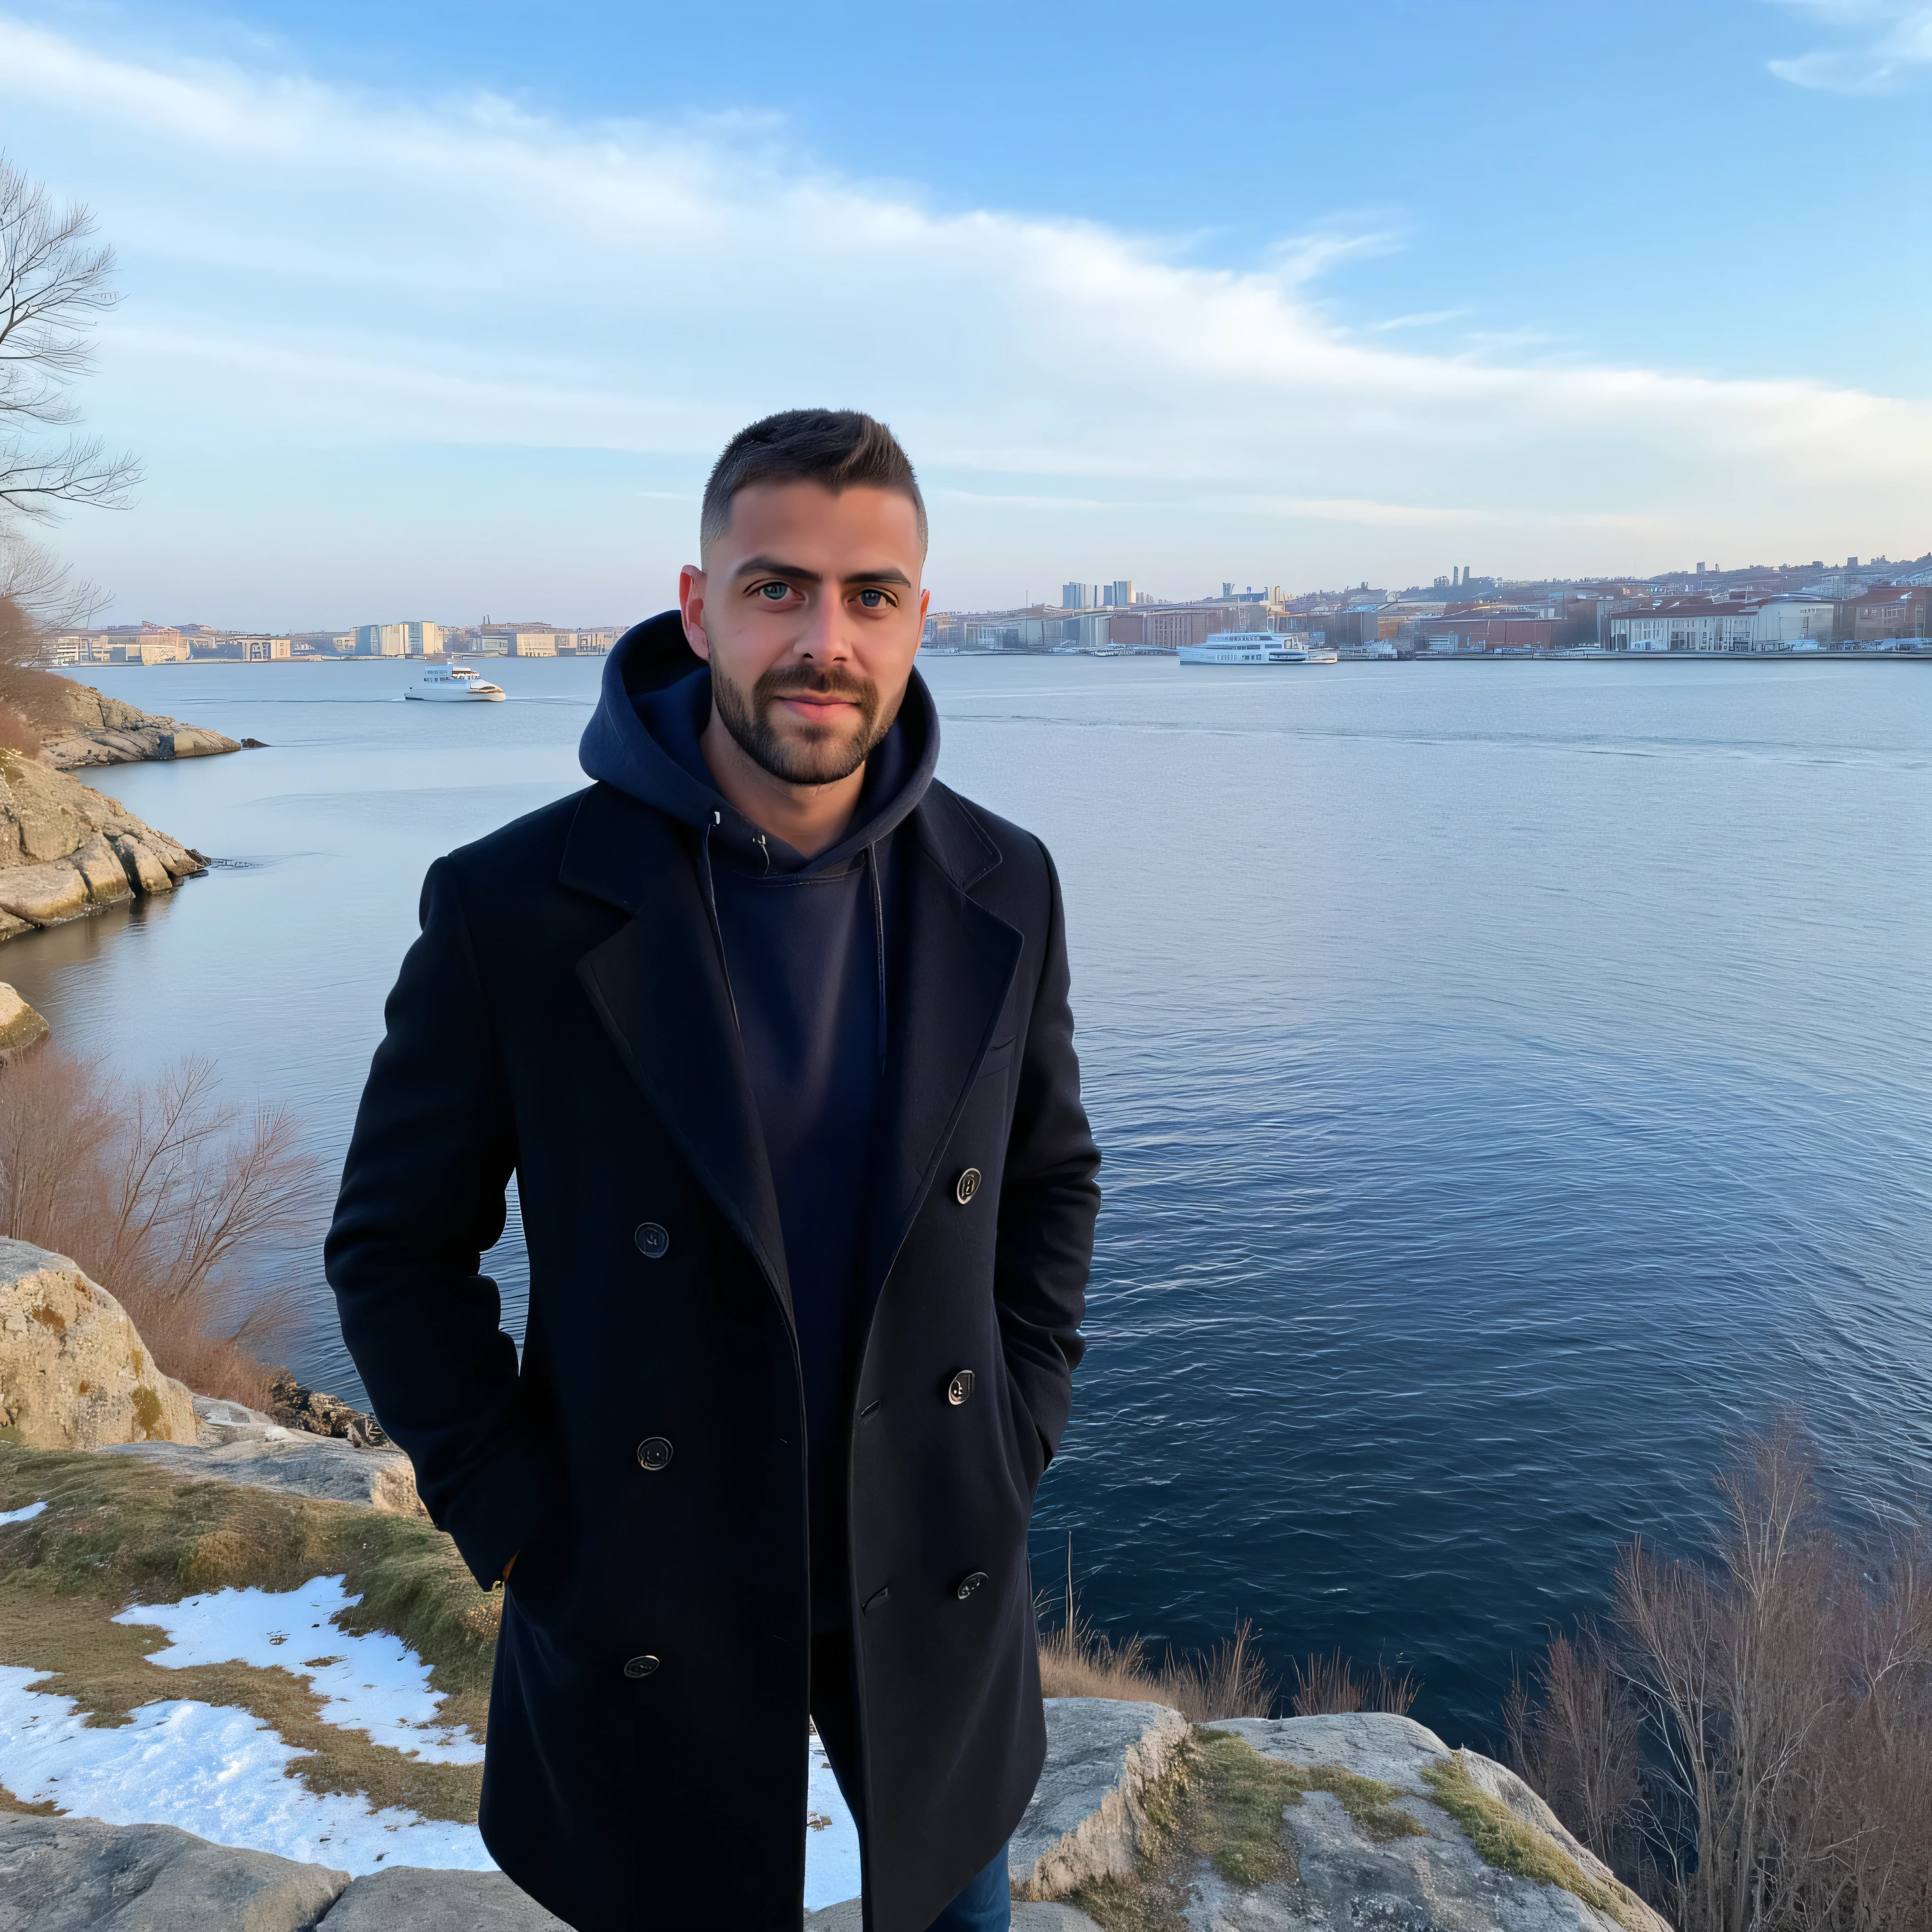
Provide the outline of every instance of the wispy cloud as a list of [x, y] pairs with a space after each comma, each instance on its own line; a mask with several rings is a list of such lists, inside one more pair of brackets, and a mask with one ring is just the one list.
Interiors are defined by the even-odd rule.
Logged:
[[1387, 332], [1435, 326], [1462, 317], [1468, 310], [1453, 308], [1416, 312], [1382, 320], [1369, 325], [1376, 332]]
[[1120, 505], [1094, 498], [1067, 495], [1048, 495], [976, 491], [943, 485], [931, 494], [940, 500], [977, 504], [1011, 506], [1041, 511], [1102, 510], [1120, 508]]
[[1850, 94], [1897, 92], [1932, 72], [1932, 7], [1919, 0], [1774, 0], [1774, 3], [1835, 32], [1841, 44], [1768, 62], [1770, 70], [1780, 79], [1801, 87]]
[[[564, 571], [610, 573], [607, 505], [632, 504], [654, 549], [623, 564], [625, 584], [682, 559], [680, 510], [724, 438], [757, 413], [808, 400], [862, 404], [891, 420], [959, 518], [934, 532], [948, 593], [966, 598], [1084, 567], [1065, 550], [1075, 529], [1102, 535], [1112, 568], [1177, 582], [1228, 574], [1233, 557], [1303, 556], [1316, 574], [1438, 568], [1432, 530], [1472, 529], [1514, 568], [1631, 568], [1636, 535], [1682, 530], [1707, 549], [1813, 542], [1846, 528], [1843, 548], [1897, 547], [1932, 488], [1932, 407], [1798, 379], [1744, 380], [1520, 355], [1496, 336], [1480, 353], [1432, 352], [1388, 328], [1342, 327], [1306, 286], [1328, 264], [1394, 244], [1392, 224], [1298, 237], [1252, 272], [1199, 266], [1180, 244], [1087, 220], [935, 208], [914, 191], [860, 183], [790, 151], [770, 125], [561, 124], [490, 96], [452, 102], [358, 94], [278, 69], [144, 58], [0, 16], [0, 112], [15, 159], [92, 203], [127, 262], [133, 299], [110, 323], [94, 414], [143, 448], [155, 480], [135, 518], [88, 525], [88, 568], [130, 588], [136, 568], [237, 584], [309, 554], [338, 560], [391, 544], [395, 572], [526, 571], [502, 599], [546, 604]], [[516, 490], [520, 540], [502, 542], [490, 491]], [[167, 493], [169, 474], [191, 468], [209, 495]], [[433, 469], [448, 484], [405, 494], [406, 479]]]

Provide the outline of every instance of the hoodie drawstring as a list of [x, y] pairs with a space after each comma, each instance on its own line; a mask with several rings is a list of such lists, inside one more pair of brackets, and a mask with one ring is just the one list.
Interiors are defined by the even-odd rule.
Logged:
[[724, 976], [735, 1027], [742, 1030], [718, 909], [710, 848], [712, 832], [722, 825], [722, 812], [713, 808], [702, 829], [699, 850], [699, 868], [704, 895], [721, 970]]
[[872, 899], [874, 916], [878, 999], [878, 1061], [881, 1072], [885, 1068], [887, 1046], [886, 961], [883, 896], [876, 842], [865, 848], [872, 885]]

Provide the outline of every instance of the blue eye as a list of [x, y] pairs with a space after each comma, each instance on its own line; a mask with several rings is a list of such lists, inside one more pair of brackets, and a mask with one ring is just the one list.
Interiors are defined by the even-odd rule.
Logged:
[[877, 609], [885, 602], [884, 593], [875, 590], [866, 590], [860, 592], [860, 600], [864, 607], [868, 609]]
[[782, 583], [772, 582], [760, 586], [760, 592], [766, 600], [775, 603], [783, 599], [789, 592], [790, 586]]

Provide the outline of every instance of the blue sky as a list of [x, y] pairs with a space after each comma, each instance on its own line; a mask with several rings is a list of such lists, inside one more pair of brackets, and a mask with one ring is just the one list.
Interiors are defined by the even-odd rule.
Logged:
[[150, 475], [134, 510], [69, 519], [56, 542], [116, 592], [116, 614], [295, 626], [415, 614], [620, 620], [667, 602], [710, 456], [750, 416], [805, 400], [872, 406], [902, 430], [933, 496], [936, 601], [975, 605], [1123, 574], [1167, 595], [1237, 580], [1424, 582], [1453, 563], [1539, 574], [1922, 551], [1931, 544], [1932, 7], [1896, 0], [1712, 0], [1267, 5], [552, 5], [258, 4], [235, 11], [0, 3], [0, 139], [16, 163], [95, 208], [128, 288], [86, 398], [92, 425], [142, 453]]

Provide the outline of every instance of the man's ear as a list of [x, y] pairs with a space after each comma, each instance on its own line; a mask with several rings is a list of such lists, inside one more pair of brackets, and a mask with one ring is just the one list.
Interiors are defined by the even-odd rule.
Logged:
[[700, 566], [687, 565], [680, 572], [679, 594], [680, 606], [687, 641], [694, 654], [708, 663], [710, 655], [709, 640], [703, 626], [706, 585], [706, 573]]

